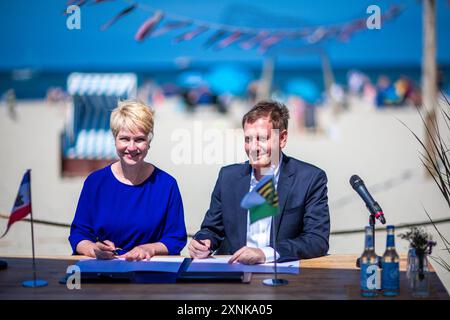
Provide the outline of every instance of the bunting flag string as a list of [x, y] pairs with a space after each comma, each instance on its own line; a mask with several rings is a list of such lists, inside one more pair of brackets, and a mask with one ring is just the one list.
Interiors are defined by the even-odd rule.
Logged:
[[[174, 36], [173, 42], [178, 43], [192, 40], [203, 34], [211, 32], [203, 44], [203, 48], [211, 48], [219, 50], [235, 45], [244, 50], [256, 49], [261, 54], [283, 41], [303, 41], [307, 44], [316, 44], [322, 41], [333, 39], [346, 43], [354, 33], [367, 29], [366, 22], [367, 16], [357, 18], [351, 21], [327, 26], [323, 25], [294, 28], [261, 29], [220, 24], [197, 20], [168, 13], [151, 7], [136, 0], [67, 0], [68, 4], [84, 5], [89, 2], [96, 4], [107, 2], [118, 1], [127, 3], [129, 6], [123, 9], [107, 22], [101, 26], [101, 30], [105, 30], [136, 9], [152, 14], [139, 27], [134, 37], [136, 41], [142, 42], [147, 38], [154, 38], [178, 30], [189, 28], [182, 33]], [[397, 18], [404, 10], [404, 6], [393, 5], [380, 16], [383, 22]]]

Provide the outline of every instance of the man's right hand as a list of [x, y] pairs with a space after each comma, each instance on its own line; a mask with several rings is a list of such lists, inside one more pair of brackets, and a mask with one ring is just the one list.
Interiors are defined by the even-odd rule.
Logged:
[[[189, 244], [188, 248], [191, 258], [195, 258], [200, 259], [207, 258], [210, 254], [211, 240], [208, 239], [200, 240], [193, 239]], [[201, 241], [202, 243], [199, 242]]]

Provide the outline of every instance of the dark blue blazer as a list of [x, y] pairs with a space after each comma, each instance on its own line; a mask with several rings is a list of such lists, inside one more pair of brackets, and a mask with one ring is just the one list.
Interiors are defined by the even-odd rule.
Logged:
[[[274, 219], [276, 231], [276, 249], [280, 256], [279, 261], [285, 261], [317, 257], [326, 255], [329, 247], [330, 222], [327, 193], [327, 178], [324, 171], [312, 165], [284, 155], [280, 170], [280, 174], [277, 188], [279, 199], [279, 213]], [[210, 239], [212, 243], [212, 249], [217, 250], [217, 254], [231, 254], [246, 245], [247, 223], [247, 210], [240, 207], [241, 200], [250, 189], [251, 167], [248, 161], [242, 164], [235, 164], [221, 168], [211, 199], [210, 207], [206, 214], [200, 231], [194, 236], [198, 239]], [[273, 233], [271, 233], [271, 245], [273, 248]]]

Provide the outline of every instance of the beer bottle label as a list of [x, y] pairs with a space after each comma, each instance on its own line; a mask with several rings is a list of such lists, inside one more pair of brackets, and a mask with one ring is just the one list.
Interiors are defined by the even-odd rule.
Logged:
[[398, 290], [399, 288], [399, 263], [397, 262], [383, 262], [382, 265], [382, 286], [383, 290]]
[[367, 291], [380, 289], [380, 279], [378, 265], [376, 264], [362, 263], [361, 265], [360, 282], [360, 286], [362, 290]]

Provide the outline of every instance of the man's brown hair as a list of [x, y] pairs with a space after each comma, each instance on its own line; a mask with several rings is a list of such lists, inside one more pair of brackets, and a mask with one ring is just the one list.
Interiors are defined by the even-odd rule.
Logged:
[[285, 105], [279, 102], [270, 100], [264, 100], [258, 102], [252, 109], [245, 114], [242, 120], [242, 126], [244, 127], [245, 123], [253, 123], [260, 118], [265, 117], [269, 117], [272, 123], [273, 129], [278, 129], [281, 131], [288, 128], [289, 111]]

